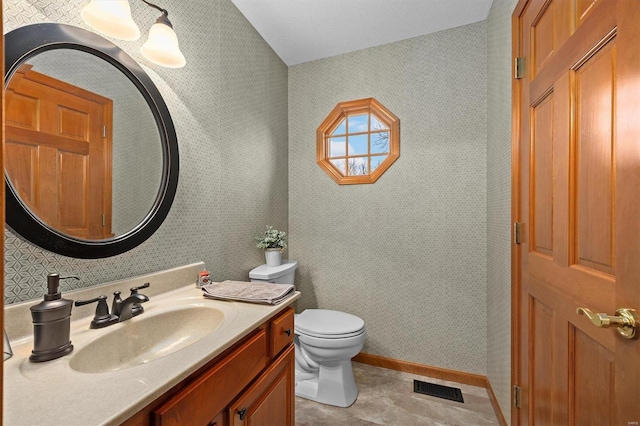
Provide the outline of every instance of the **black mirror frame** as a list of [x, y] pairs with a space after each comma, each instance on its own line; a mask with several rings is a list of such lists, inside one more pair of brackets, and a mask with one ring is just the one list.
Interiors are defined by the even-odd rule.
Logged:
[[163, 168], [161, 185], [154, 204], [143, 220], [133, 229], [122, 235], [110, 239], [93, 241], [80, 239], [63, 234], [41, 221], [20, 199], [5, 173], [6, 203], [6, 220], [8, 227], [27, 240], [42, 248], [65, 256], [86, 259], [96, 259], [114, 256], [133, 249], [149, 238], [161, 225], [169, 212], [176, 193], [179, 171], [179, 159], [177, 137], [169, 111], [160, 93], [150, 78], [135, 60], [114, 44], [94, 33], [75, 26], [51, 23], [44, 23], [20, 27], [5, 35], [5, 85], [17, 68], [34, 55], [50, 50], [66, 48], [83, 51], [94, 55], [110, 63], [128, 77], [142, 94], [150, 108], [156, 121], [160, 135], [163, 152]]

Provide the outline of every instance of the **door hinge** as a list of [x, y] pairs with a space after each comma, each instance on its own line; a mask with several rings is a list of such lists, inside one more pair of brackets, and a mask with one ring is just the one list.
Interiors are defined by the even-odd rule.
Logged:
[[522, 244], [523, 223], [515, 222], [513, 231], [514, 235], [514, 243], [517, 244]]
[[521, 408], [521, 389], [519, 386], [515, 385], [513, 388], [513, 403], [515, 408]]
[[106, 124], [104, 127], [103, 125], [102, 133], [102, 137], [105, 138], [106, 138], [107, 134], [107, 129]]
[[516, 79], [520, 79], [524, 77], [525, 69], [525, 58], [523, 57], [517, 57], [515, 58], [514, 59], [514, 78]]
[[106, 218], [104, 214], [102, 214], [102, 226], [105, 227], [106, 225]]

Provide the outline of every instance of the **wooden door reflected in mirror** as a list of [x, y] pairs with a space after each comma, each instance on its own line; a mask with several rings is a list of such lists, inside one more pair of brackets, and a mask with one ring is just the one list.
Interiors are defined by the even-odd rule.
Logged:
[[112, 167], [111, 163], [113, 100], [33, 70], [32, 65], [24, 64], [13, 75], [6, 90], [6, 153], [9, 159], [5, 167], [14, 187], [25, 204], [46, 224], [68, 235], [89, 240], [110, 238], [114, 235], [111, 231], [112, 203]]

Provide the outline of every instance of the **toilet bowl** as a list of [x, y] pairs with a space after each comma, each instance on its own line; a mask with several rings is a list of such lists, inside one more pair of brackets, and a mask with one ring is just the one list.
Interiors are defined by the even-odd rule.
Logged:
[[331, 405], [342, 407], [348, 407], [356, 400], [358, 393], [353, 374], [351, 359], [359, 353], [363, 346], [365, 338], [365, 332], [364, 321], [356, 316], [342, 312], [322, 309], [308, 309], [295, 317], [294, 328], [294, 338], [296, 366], [295, 389], [296, 396]]
[[[319, 309], [309, 309], [295, 315], [294, 326], [295, 365], [295, 394], [300, 397], [326, 404], [342, 407], [348, 407], [357, 399], [358, 392], [353, 373], [351, 359], [361, 351], [365, 338], [364, 321], [357, 316], [338, 311]], [[297, 262], [293, 260], [284, 260], [280, 266], [270, 267], [263, 265], [253, 269], [249, 275], [252, 282], [263, 282], [293, 284]]]

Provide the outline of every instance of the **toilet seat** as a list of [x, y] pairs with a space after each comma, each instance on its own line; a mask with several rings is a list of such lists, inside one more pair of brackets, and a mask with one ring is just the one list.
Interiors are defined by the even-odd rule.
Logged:
[[364, 333], [364, 327], [358, 331], [349, 333], [328, 335], [323, 334], [319, 333], [315, 333], [302, 330], [298, 328], [294, 327], [294, 333], [298, 335], [313, 337], [321, 339], [344, 339], [358, 336]]
[[343, 339], [357, 336], [364, 333], [364, 321], [360, 318], [354, 315], [338, 311], [319, 309], [308, 309], [295, 317], [294, 330], [296, 334], [325, 339]]

